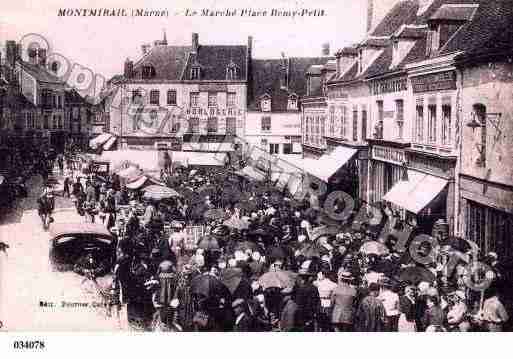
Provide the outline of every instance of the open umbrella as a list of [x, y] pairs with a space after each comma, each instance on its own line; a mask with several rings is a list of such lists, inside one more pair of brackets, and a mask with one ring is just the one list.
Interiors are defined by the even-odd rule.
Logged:
[[224, 222], [223, 224], [231, 228], [234, 228], [240, 230], [247, 229], [249, 228], [249, 224], [247, 221], [233, 217]]
[[222, 209], [209, 209], [203, 215], [205, 219], [210, 220], [215, 220], [224, 219], [227, 217], [227, 213]]
[[215, 237], [211, 236], [205, 236], [200, 242], [198, 245], [198, 247], [203, 249], [206, 250], [219, 250], [220, 248], [218, 241]]
[[283, 260], [288, 257], [287, 256], [286, 250], [280, 246], [273, 246], [269, 247], [267, 252], [269, 257], [271, 261], [279, 259]]
[[309, 243], [304, 246], [300, 251], [300, 255], [302, 255], [307, 258], [315, 258], [313, 257], [321, 258], [322, 256], [323, 255], [328, 253], [328, 250], [322, 246], [316, 243]]
[[389, 253], [389, 249], [383, 244], [375, 241], [370, 241], [363, 244], [360, 249], [360, 252], [367, 254], [375, 254], [380, 256], [382, 255], [386, 255]]
[[220, 280], [214, 276], [207, 274], [202, 274], [192, 279], [191, 284], [191, 289], [193, 294], [200, 295], [204, 296], [208, 298], [213, 297], [229, 297], [229, 290]]
[[242, 279], [243, 274], [241, 269], [239, 268], [228, 268], [221, 272], [221, 280], [223, 284], [227, 287], [231, 294], [233, 294], [236, 290], [240, 283]]
[[260, 251], [261, 249], [258, 244], [255, 243], [250, 241], [244, 241], [239, 243], [238, 243], [234, 246], [234, 250], [238, 250], [245, 251], [249, 249], [252, 251]]
[[296, 275], [295, 273], [288, 271], [278, 270], [280, 271], [273, 271], [265, 273], [258, 279], [258, 283], [262, 286], [264, 290], [268, 288], [280, 288], [293, 287], [295, 283]]
[[425, 268], [420, 266], [416, 266], [412, 267], [408, 267], [402, 270], [399, 276], [399, 280], [403, 282], [408, 282], [415, 285], [423, 281], [430, 283], [433, 283], [436, 279], [435, 275], [431, 272]]
[[181, 195], [173, 189], [164, 186], [156, 185], [150, 185], [144, 189], [144, 198], [149, 199], [159, 200], [172, 198], [176, 197], [180, 197]]

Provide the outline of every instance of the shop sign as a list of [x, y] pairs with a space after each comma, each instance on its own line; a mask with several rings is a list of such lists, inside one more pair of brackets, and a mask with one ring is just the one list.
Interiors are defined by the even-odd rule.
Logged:
[[429, 92], [447, 90], [456, 90], [456, 75], [455, 71], [447, 71], [445, 72], [430, 74], [411, 78], [413, 92], [416, 93]]
[[402, 165], [406, 162], [406, 158], [404, 150], [392, 148], [381, 146], [373, 146], [372, 151], [372, 157], [374, 160], [378, 160], [386, 162], [394, 163], [395, 164]]

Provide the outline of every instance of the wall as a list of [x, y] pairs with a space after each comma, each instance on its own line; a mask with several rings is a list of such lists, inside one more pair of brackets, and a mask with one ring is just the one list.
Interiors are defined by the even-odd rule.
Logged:
[[[204, 91], [199, 91], [201, 85], [197, 84], [171, 83], [167, 84], [159, 83], [154, 84], [142, 83], [127, 84], [126, 89], [119, 89], [114, 98], [111, 105], [108, 107], [110, 114], [110, 131], [120, 134], [122, 127], [123, 137], [134, 131], [133, 117], [119, 111], [122, 96], [124, 105], [131, 104], [132, 98], [132, 91], [138, 89], [143, 93], [144, 102], [146, 111], [141, 115], [142, 123], [145, 128], [145, 132], [151, 133], [156, 132], [161, 128], [162, 122], [166, 117], [168, 110], [173, 117], [173, 115], [181, 118], [184, 125], [188, 117], [200, 117], [200, 134], [206, 134], [206, 115], [196, 116], [191, 113], [187, 114], [187, 109], [189, 109], [190, 95], [191, 92], [200, 92], [199, 107], [203, 109], [208, 108], [208, 93]], [[227, 115], [216, 116], [218, 119], [218, 134], [225, 134], [225, 117], [236, 117], [237, 135], [242, 137], [244, 133], [244, 127], [246, 107], [246, 84], [227, 84], [227, 90], [236, 94], [235, 105], [236, 115]], [[151, 90], [159, 90], [160, 94], [160, 106], [149, 105], [149, 94]], [[177, 102], [177, 106], [167, 106], [167, 90], [176, 90]], [[222, 110], [226, 110], [226, 92], [218, 92], [218, 108]], [[160, 108], [166, 110], [157, 112], [157, 121], [152, 121], [150, 117], [150, 110]], [[170, 134], [170, 125], [171, 121], [168, 121], [163, 131]], [[122, 117], [123, 123], [120, 122]]]
[[[511, 152], [513, 148], [513, 101], [512, 97], [513, 83], [513, 64], [507, 62], [489, 65], [487, 64], [463, 70], [462, 119], [463, 142], [462, 147], [463, 154], [462, 163], [462, 174], [505, 185], [513, 186], [513, 157]], [[481, 141], [481, 128], [473, 130], [466, 125], [472, 118], [473, 105], [477, 103], [485, 104], [488, 114], [486, 144], [486, 167], [480, 167], [476, 165], [476, 161], [480, 156], [476, 147]], [[502, 113], [502, 118], [496, 123], [497, 128], [491, 123], [496, 121], [496, 116], [489, 115], [493, 113]]]

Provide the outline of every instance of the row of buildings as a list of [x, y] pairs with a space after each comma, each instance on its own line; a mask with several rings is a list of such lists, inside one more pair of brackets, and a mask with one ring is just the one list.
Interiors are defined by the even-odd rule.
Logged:
[[[66, 85], [55, 80], [51, 64], [44, 63], [44, 53], [32, 54], [27, 61], [20, 60], [16, 43], [9, 43], [2, 73], [4, 83], [19, 83], [4, 95], [2, 124], [12, 137], [25, 122], [27, 129], [59, 138], [58, 134], [108, 132], [113, 135], [107, 146], [120, 149], [159, 149], [186, 152], [238, 154], [248, 148], [257, 148], [271, 162], [279, 158], [327, 183], [329, 189], [341, 189], [368, 203], [385, 203], [397, 214], [430, 234], [435, 224], [451, 235], [458, 235], [477, 242], [485, 252], [492, 250], [509, 257], [513, 254], [510, 238], [513, 233], [513, 159], [508, 151], [513, 143], [513, 104], [510, 98], [513, 79], [513, 3], [501, 0], [368, 0], [367, 32], [362, 41], [331, 54], [327, 44], [318, 56], [257, 59], [253, 57], [253, 38], [242, 45], [204, 45], [195, 32], [189, 45], [169, 45], [166, 38], [142, 45], [140, 59], [124, 61], [123, 74], [111, 79], [93, 106], [74, 112], [67, 104], [81, 102], [77, 96], [72, 101]], [[13, 108], [25, 109], [12, 118]]]
[[[337, 51], [335, 68], [330, 62], [307, 75], [321, 83], [316, 91], [302, 98], [302, 141], [304, 157], [316, 160], [305, 160], [305, 169], [317, 172], [313, 167], [336, 161], [341, 168], [330, 167], [328, 172], [320, 174], [333, 187], [341, 187], [369, 203], [386, 203], [402, 217], [410, 220], [428, 232], [441, 220], [446, 223], [449, 234], [456, 234], [476, 242], [485, 251], [495, 251], [505, 257], [513, 256], [513, 158], [509, 152], [513, 143], [513, 104], [510, 97], [513, 89], [513, 4], [509, 1], [447, 0], [369, 1], [368, 34], [361, 42]], [[384, 16], [381, 21], [372, 21], [372, 13], [377, 7]]]
[[[8, 39], [5, 44], [4, 57], [0, 52], [0, 146], [14, 147], [33, 146], [50, 146], [62, 151], [66, 144], [73, 143], [80, 145], [86, 144], [92, 133], [92, 126], [94, 122], [95, 108], [94, 102], [82, 96], [65, 82], [58, 74], [58, 62], [48, 63], [46, 49], [21, 49], [20, 44]], [[0, 166], [5, 168], [8, 163]]]

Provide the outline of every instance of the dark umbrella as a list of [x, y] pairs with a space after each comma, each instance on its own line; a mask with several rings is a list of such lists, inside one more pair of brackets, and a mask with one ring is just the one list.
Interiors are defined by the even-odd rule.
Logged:
[[241, 269], [239, 268], [227, 268], [222, 272], [221, 276], [221, 280], [223, 284], [227, 287], [231, 294], [233, 294], [236, 290], [240, 283], [242, 279], [243, 274]]
[[425, 268], [420, 266], [415, 266], [413, 267], [408, 267], [402, 270], [399, 276], [399, 280], [403, 282], [408, 282], [416, 285], [417, 284], [423, 281], [430, 283], [433, 283], [436, 279], [435, 275], [431, 272]]
[[268, 250], [268, 256], [271, 260], [282, 259], [282, 260], [286, 258], [287, 257], [286, 252], [281, 246], [271, 246]]
[[280, 288], [293, 287], [295, 283], [296, 275], [295, 273], [288, 271], [279, 270], [277, 271], [273, 271], [265, 273], [258, 279], [258, 283], [262, 286], [264, 290], [272, 287], [276, 288]]
[[192, 279], [191, 283], [191, 287], [193, 294], [200, 295], [208, 298], [215, 296], [222, 296], [229, 290], [219, 279], [214, 276], [207, 274], [203, 274], [199, 275]]

